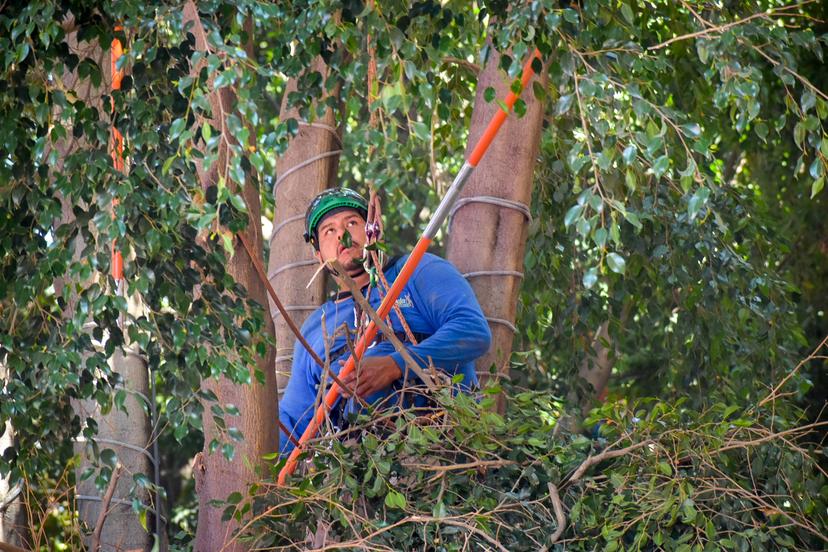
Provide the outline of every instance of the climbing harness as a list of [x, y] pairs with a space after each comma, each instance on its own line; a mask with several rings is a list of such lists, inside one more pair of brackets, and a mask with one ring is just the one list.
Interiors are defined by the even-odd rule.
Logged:
[[[533, 63], [540, 58], [540, 52], [536, 49], [529, 58], [523, 68], [520, 90], [510, 92], [504, 101], [505, 109], [498, 110], [489, 123], [482, 136], [461, 168], [401, 270], [376, 311], [380, 319], [384, 319], [388, 314], [436, 235], [458, 198], [468, 178], [480, 161], [514, 105], [520, 92], [528, 86], [530, 80], [534, 74]], [[333, 385], [326, 394], [323, 402], [317, 409], [300, 439], [300, 446], [295, 447], [278, 475], [278, 484], [283, 485], [289, 475], [294, 472], [298, 464], [298, 459], [304, 450], [305, 444], [316, 435], [325, 419], [328, 412], [339, 398], [340, 390], [337, 385]], [[355, 369], [357, 359], [361, 358], [376, 335], [378, 330], [375, 324], [370, 323], [355, 348], [355, 354], [350, 357], [339, 373], [340, 377], [346, 376]]]

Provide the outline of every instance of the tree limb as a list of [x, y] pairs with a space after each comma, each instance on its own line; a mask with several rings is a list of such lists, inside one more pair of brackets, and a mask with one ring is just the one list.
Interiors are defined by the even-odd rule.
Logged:
[[123, 468], [119, 462], [114, 469], [111, 475], [109, 484], [101, 503], [101, 508], [92, 537], [90, 549], [94, 552], [99, 552], [101, 547], [101, 534], [109, 511], [109, 507], [117, 486], [117, 483]]

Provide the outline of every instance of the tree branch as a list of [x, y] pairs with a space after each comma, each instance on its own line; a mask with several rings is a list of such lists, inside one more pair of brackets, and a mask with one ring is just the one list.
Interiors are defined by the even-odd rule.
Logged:
[[624, 456], [633, 451], [653, 443], [653, 440], [647, 440], [629, 446], [622, 449], [614, 450], [607, 449], [596, 455], [590, 455], [575, 471], [572, 476], [565, 480], [564, 484], [574, 483], [582, 478], [589, 468], [605, 460]]
[[111, 475], [109, 484], [101, 503], [101, 508], [92, 537], [90, 549], [94, 552], [99, 552], [101, 545], [101, 534], [109, 511], [109, 507], [117, 486], [117, 483], [123, 468], [119, 462], [114, 469]]

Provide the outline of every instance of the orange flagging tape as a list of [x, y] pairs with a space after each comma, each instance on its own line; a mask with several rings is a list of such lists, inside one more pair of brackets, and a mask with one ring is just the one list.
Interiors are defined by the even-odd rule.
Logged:
[[[118, 59], [123, 55], [123, 49], [120, 40], [116, 38], [111, 42], [111, 77], [112, 79], [111, 90], [120, 90], [123, 77], [123, 71], [116, 68]], [[113, 165], [116, 170], [122, 172], [125, 170], [123, 157], [124, 147], [124, 140], [123, 136], [113, 124], [111, 129], [112, 139], [110, 154], [113, 161]], [[116, 281], [124, 280], [123, 267], [124, 267], [122, 253], [115, 249], [114, 240], [111, 246], [112, 263], [111, 264], [111, 274]], [[111, 106], [114, 114], [114, 99], [111, 99]], [[113, 210], [117, 202], [117, 197], [113, 202]]]

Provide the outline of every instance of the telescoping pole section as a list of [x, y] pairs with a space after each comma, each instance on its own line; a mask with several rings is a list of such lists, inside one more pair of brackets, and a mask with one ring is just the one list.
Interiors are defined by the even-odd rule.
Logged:
[[[460, 194], [468, 178], [480, 161], [505, 120], [508, 112], [500, 108], [493, 117], [477, 144], [456, 176], [452, 184], [392, 285], [376, 312], [381, 318], [385, 318], [407, 283]], [[333, 383], [299, 441], [300, 445], [293, 450], [278, 476], [278, 484], [283, 485], [287, 477], [294, 472], [305, 444], [316, 435], [327, 413], [340, 396], [340, 387]], [[376, 335], [378, 329], [372, 321], [367, 327], [363, 336], [355, 348], [355, 354], [350, 357], [339, 373], [340, 378], [355, 370], [356, 360], [361, 357]], [[524, 66], [521, 81], [521, 89], [518, 93], [510, 92], [504, 101], [507, 110], [511, 111], [521, 91], [526, 88], [534, 73], [532, 66], [533, 61], [540, 58], [540, 53], [536, 48]]]

